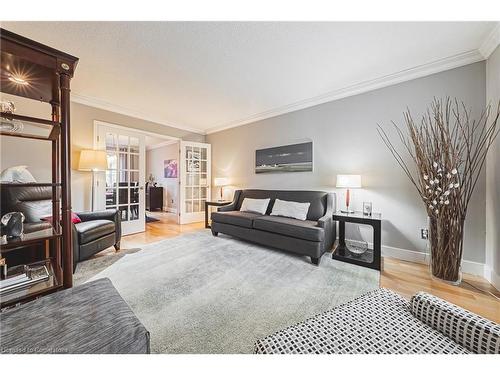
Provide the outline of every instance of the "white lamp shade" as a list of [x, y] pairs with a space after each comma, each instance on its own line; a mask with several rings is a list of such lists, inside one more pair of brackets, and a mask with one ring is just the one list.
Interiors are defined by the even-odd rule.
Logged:
[[360, 188], [362, 187], [361, 180], [361, 176], [359, 175], [337, 175], [336, 187], [339, 188]]
[[80, 155], [79, 166], [78, 170], [85, 171], [105, 171], [107, 168], [107, 163], [106, 152], [101, 150], [82, 150]]
[[218, 177], [220, 178], [214, 178], [214, 186], [226, 186], [228, 183], [228, 179], [223, 177]]

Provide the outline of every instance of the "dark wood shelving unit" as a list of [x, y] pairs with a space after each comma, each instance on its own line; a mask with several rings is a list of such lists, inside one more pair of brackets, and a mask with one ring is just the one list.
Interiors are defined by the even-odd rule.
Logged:
[[57, 275], [56, 269], [57, 265], [54, 258], [48, 258], [38, 263], [45, 262], [52, 274], [46, 281], [42, 281], [23, 289], [1, 296], [3, 305], [6, 306], [12, 305], [36, 298], [56, 291], [62, 288], [60, 279]]
[[6, 30], [0, 27], [0, 69], [1, 77], [0, 88], [1, 92], [51, 104], [51, 111], [48, 115], [52, 120], [5, 112], [0, 112], [2, 120], [22, 123], [20, 129], [0, 130], [0, 136], [24, 138], [51, 142], [51, 160], [52, 182], [42, 183], [8, 184], [15, 187], [47, 187], [52, 189], [52, 227], [27, 232], [20, 238], [2, 239], [0, 246], [0, 254], [23, 250], [35, 246], [42, 252], [40, 261], [48, 261], [52, 274], [50, 282], [31, 287], [25, 293], [17, 292], [15, 298], [11, 298], [7, 295], [0, 296], [0, 306], [3, 307], [22, 302], [65, 288], [72, 287], [73, 260], [71, 219], [70, 120], [70, 82], [79, 59], [68, 54]]
[[22, 238], [17, 238], [9, 239], [4, 243], [0, 243], [0, 251], [4, 254], [17, 249], [21, 247], [28, 246], [39, 243], [45, 241], [52, 240], [61, 237], [61, 231], [51, 227], [45, 229], [34, 231], [29, 233], [25, 233]]

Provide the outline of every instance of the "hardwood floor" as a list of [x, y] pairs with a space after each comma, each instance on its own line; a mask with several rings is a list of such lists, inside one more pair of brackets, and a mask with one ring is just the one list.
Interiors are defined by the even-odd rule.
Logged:
[[[380, 286], [393, 290], [407, 298], [419, 291], [425, 291], [444, 299], [496, 322], [500, 324], [500, 300], [476, 288], [488, 291], [500, 298], [500, 293], [482, 277], [464, 274], [464, 282], [459, 286], [453, 286], [431, 278], [427, 265], [408, 262], [391, 258], [384, 258], [384, 268], [381, 273]], [[204, 230], [204, 223], [198, 223], [183, 225], [176, 224], [175, 215], [164, 213], [154, 213], [148, 214], [159, 219], [159, 221], [146, 224], [147, 228], [146, 232], [122, 237], [122, 248], [131, 248], [177, 236], [181, 234], [198, 230]]]
[[139, 247], [142, 245], [151, 243], [177, 236], [181, 234], [191, 232], [197, 230], [204, 229], [204, 222], [180, 225], [176, 223], [176, 218], [175, 214], [160, 212], [154, 212], [152, 213], [148, 213], [148, 216], [158, 219], [160, 221], [146, 223], [146, 231], [144, 232], [130, 235], [122, 237], [121, 246], [129, 247]]
[[408, 262], [392, 258], [384, 258], [384, 268], [381, 273], [380, 286], [386, 288], [393, 290], [409, 299], [415, 292], [424, 291], [430, 293], [498, 323], [500, 323], [500, 301], [489, 294], [476, 289], [477, 288], [491, 292], [500, 298], [500, 292], [495, 289], [488, 281], [480, 277], [464, 273], [462, 285], [458, 286], [454, 286], [431, 278], [428, 266], [423, 264]]

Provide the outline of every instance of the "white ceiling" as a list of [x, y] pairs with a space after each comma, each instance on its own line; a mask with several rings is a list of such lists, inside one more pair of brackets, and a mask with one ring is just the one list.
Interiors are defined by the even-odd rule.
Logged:
[[80, 60], [72, 86], [74, 101], [116, 111], [168, 125], [204, 133], [242, 124], [424, 75], [482, 60], [498, 43], [498, 24], [491, 22], [422, 22], [392, 23], [321, 22], [307, 23], [285, 22], [88, 22], [3, 22], [2, 27], [77, 56]]

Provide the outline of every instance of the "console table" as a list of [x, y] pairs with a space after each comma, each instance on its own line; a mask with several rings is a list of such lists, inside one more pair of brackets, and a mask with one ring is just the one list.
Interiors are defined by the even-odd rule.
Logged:
[[211, 228], [211, 226], [209, 224], [209, 206], [214, 206], [219, 207], [227, 205], [231, 203], [231, 201], [206, 201], [205, 204], [205, 228]]
[[[332, 258], [341, 261], [370, 268], [378, 270], [381, 270], [381, 214], [373, 213], [371, 216], [365, 215], [361, 212], [357, 212], [349, 214], [340, 212], [335, 212], [332, 219], [339, 222], [339, 242], [333, 253]], [[345, 222], [349, 223], [369, 225], [373, 227], [373, 249], [368, 249], [363, 255], [355, 255], [350, 252], [345, 241]]]

